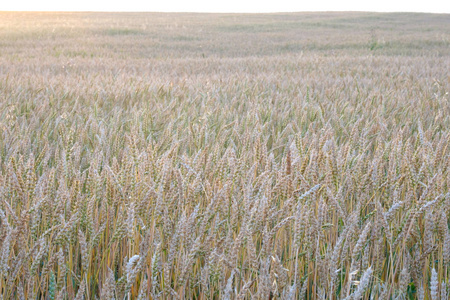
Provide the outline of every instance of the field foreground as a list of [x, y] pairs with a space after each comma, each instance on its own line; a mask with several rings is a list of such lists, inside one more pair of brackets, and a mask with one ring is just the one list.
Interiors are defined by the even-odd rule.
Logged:
[[252, 15], [202, 14], [0, 13], [0, 299], [392, 299], [448, 299], [450, 292], [450, 144], [450, 15], [425, 14], [315, 13]]

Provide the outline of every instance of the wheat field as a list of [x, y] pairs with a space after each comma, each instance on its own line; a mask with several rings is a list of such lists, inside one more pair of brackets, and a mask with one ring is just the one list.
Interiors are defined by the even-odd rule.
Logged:
[[264, 14], [64, 13], [0, 13], [0, 299], [449, 299], [450, 293], [450, 130], [450, 16], [442, 14], [322, 13]]

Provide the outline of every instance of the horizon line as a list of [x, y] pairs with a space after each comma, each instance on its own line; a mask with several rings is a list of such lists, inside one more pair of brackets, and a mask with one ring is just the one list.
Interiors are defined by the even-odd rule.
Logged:
[[36, 12], [45, 13], [182, 13], [205, 14], [268, 14], [291, 13], [407, 13], [416, 14], [414, 13], [423, 14], [450, 14], [450, 12], [421, 11], [393, 11], [367, 10], [321, 10], [287, 11], [161, 11], [139, 10], [4, 10], [0, 9], [0, 12], [9, 12], [38, 13]]

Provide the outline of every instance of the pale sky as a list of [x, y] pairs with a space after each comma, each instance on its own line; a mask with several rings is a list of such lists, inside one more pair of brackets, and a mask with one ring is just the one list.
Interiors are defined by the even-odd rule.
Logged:
[[245, 0], [220, 0], [222, 1], [206, 0], [122, 0], [120, 1], [112, 0], [0, 0], [0, 11], [5, 10], [34, 11], [139, 11], [162, 12], [283, 12], [306, 11], [367, 11], [390, 12], [419, 12], [450, 13], [450, 1], [446, 0], [412, 0], [408, 1], [388, 0], [310, 0], [306, 1], [298, 0], [275, 0], [269, 1], [263, 0], [259, 1]]

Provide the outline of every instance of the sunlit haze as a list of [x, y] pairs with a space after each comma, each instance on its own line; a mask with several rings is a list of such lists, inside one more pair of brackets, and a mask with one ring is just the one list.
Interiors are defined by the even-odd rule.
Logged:
[[102, 1], [82, 0], [72, 1], [50, 0], [18, 0], [14, 1], [1, 1], [0, 6], [0, 11], [4, 10], [11, 11], [138, 11], [161, 12], [283, 12], [306, 11], [366, 11], [389, 12], [417, 12], [450, 13], [450, 2], [441, 0], [417, 1], [391, 1], [387, 0], [377, 1], [352, 1], [348, 0], [338, 1], [333, 0], [305, 1], [279, 0], [281, 1], [243, 1], [238, 0], [218, 1], [198, 0], [184, 1], [186, 0], [148, 1], [137, 0], [121, 1]]

